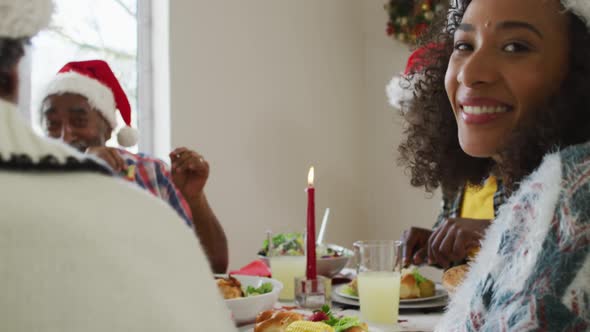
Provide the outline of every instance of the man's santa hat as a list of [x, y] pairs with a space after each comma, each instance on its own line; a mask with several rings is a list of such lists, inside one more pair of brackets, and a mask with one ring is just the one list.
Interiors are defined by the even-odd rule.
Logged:
[[16, 39], [30, 37], [35, 35], [49, 24], [53, 10], [53, 2], [50, 0], [0, 0], [0, 37]]
[[131, 127], [131, 108], [129, 102], [125, 93], [111, 69], [105, 61], [99, 60], [88, 60], [90, 61], [70, 62], [60, 69], [58, 73], [49, 84], [45, 93], [45, 97], [52, 95], [58, 95], [68, 93], [78, 94], [86, 98], [91, 106], [100, 113], [113, 129], [117, 128], [116, 113], [118, 109], [126, 125], [117, 133], [117, 140], [120, 145], [126, 147], [134, 146], [137, 142], [138, 138], [138, 134], [136, 130]]

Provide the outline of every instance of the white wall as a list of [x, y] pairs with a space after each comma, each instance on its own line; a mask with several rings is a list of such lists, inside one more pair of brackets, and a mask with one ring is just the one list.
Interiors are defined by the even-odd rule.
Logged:
[[228, 235], [230, 246], [230, 268], [239, 267], [254, 258], [267, 230], [302, 230], [305, 226], [305, 189], [308, 166], [316, 166], [318, 221], [326, 206], [332, 209], [326, 240], [349, 246], [354, 240], [370, 238], [397, 238], [403, 228], [411, 224], [429, 225], [433, 223], [437, 202], [425, 200], [422, 191], [409, 188], [408, 180], [395, 165], [395, 149], [401, 134], [399, 123], [394, 122], [395, 115], [386, 103], [384, 88], [392, 73], [401, 70], [409, 51], [384, 36], [385, 14], [381, 0], [216, 0], [170, 1], [171, 146], [185, 145], [202, 152], [211, 165], [212, 170], [207, 190], [211, 202]]
[[332, 207], [332, 218], [326, 235], [328, 240], [348, 245], [358, 238], [364, 238], [367, 219], [362, 209], [366, 178], [362, 171], [362, 152], [366, 145], [363, 126], [364, 116], [359, 110], [363, 108], [363, 56], [361, 3], [354, 0], [206, 0], [190, 1], [170, 1], [172, 146], [187, 145], [203, 153], [211, 165], [212, 170], [207, 189], [210, 200], [229, 237], [231, 267], [236, 267], [253, 259], [263, 240], [265, 230], [303, 230], [305, 226], [305, 188], [309, 165], [316, 166], [318, 220], [326, 207]]
[[409, 178], [397, 164], [397, 148], [402, 138], [402, 121], [398, 111], [388, 104], [385, 88], [394, 74], [404, 71], [410, 47], [388, 37], [385, 32], [387, 14], [383, 8], [384, 0], [363, 1], [363, 34], [365, 57], [366, 92], [365, 97], [365, 115], [369, 120], [365, 129], [368, 140], [366, 155], [368, 171], [371, 177], [366, 188], [367, 192], [366, 198], [371, 224], [369, 235], [374, 238], [399, 238], [403, 230], [413, 225], [429, 228], [433, 225], [440, 205], [440, 195], [427, 195], [422, 188], [412, 188], [409, 183]]

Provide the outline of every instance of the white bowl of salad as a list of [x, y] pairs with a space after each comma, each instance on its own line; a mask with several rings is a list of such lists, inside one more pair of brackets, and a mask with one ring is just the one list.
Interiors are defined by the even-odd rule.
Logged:
[[[324, 244], [317, 247], [316, 251], [317, 269], [318, 274], [326, 277], [331, 278], [338, 274], [347, 264], [353, 253], [350, 249], [334, 244]], [[305, 247], [304, 241], [302, 233], [283, 233], [272, 236], [273, 248], [273, 253], [280, 255], [291, 256], [304, 255]], [[269, 266], [268, 253], [268, 241], [264, 240], [263, 247], [258, 253], [259, 257]]]
[[[223, 275], [215, 275], [218, 280], [218, 286], [224, 296], [226, 304], [232, 313], [233, 320], [238, 324], [254, 322], [258, 313], [267, 310], [272, 309], [279, 298], [279, 294], [283, 287], [283, 285], [280, 281], [273, 279], [261, 277], [234, 275], [230, 277]], [[236, 290], [232, 296], [232, 288], [238, 288], [236, 293]], [[228, 298], [228, 291], [232, 298]], [[223, 287], [220, 283], [224, 283]]]

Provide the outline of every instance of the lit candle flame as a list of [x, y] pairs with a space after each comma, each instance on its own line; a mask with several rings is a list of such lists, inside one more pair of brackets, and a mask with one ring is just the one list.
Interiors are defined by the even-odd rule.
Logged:
[[313, 186], [314, 182], [314, 166], [310, 167], [308, 174], [308, 184], [311, 188]]

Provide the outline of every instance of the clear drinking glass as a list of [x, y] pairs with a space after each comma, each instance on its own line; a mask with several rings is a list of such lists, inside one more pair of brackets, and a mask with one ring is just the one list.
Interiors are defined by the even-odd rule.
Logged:
[[[280, 247], [274, 247], [270, 240], [267, 254], [271, 271], [272, 278], [277, 280], [283, 283], [283, 288], [279, 296], [279, 300], [284, 301], [294, 301], [295, 297], [295, 278], [300, 278], [305, 276], [306, 262], [306, 256], [300, 251], [289, 252], [284, 250], [285, 247], [293, 247], [288, 244], [283, 243]], [[299, 242], [295, 247], [302, 246]], [[269, 240], [270, 238], [270, 234], [268, 234]]]
[[295, 278], [299, 278], [304, 277], [306, 265], [306, 257], [302, 255], [300, 256], [271, 256], [269, 259], [272, 276], [275, 279], [279, 280], [284, 286], [279, 296], [280, 301], [293, 301], [295, 297]]
[[370, 241], [358, 241], [354, 243], [354, 248], [357, 267], [358, 289], [361, 314], [363, 319], [375, 325], [391, 328], [397, 326], [398, 318], [401, 268], [401, 241], [389, 240], [372, 240]]

